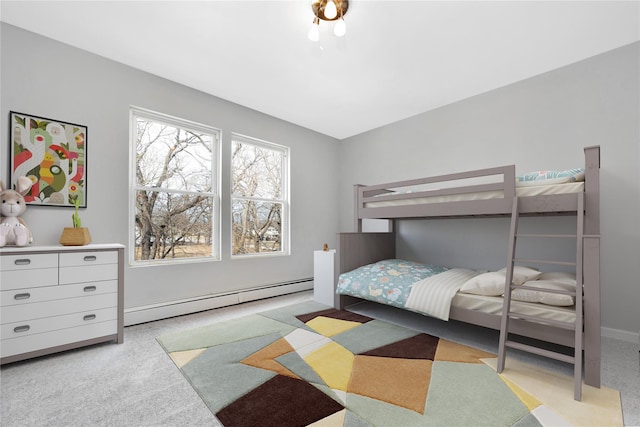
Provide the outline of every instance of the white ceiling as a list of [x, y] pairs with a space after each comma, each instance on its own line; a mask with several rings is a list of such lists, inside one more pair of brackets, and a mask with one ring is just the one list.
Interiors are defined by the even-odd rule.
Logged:
[[352, 0], [346, 17], [347, 35], [340, 39], [330, 34], [331, 23], [322, 22], [320, 43], [310, 42], [306, 36], [313, 17], [309, 0], [271, 1], [21, 1], [2, 0], [0, 19], [5, 22], [63, 42], [333, 137], [341, 139], [551, 70], [635, 41], [640, 40], [639, 1], [390, 1]]

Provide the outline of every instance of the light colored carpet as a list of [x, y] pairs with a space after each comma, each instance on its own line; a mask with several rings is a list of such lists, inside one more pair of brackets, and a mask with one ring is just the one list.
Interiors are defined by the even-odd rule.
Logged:
[[[573, 378], [526, 364], [512, 358], [508, 358], [501, 376], [505, 380], [525, 391], [539, 400], [541, 405], [552, 410], [571, 425], [578, 426], [623, 426], [623, 419], [619, 391], [606, 387], [596, 388], [583, 384], [581, 401], [573, 400]], [[497, 358], [482, 360], [495, 370]]]

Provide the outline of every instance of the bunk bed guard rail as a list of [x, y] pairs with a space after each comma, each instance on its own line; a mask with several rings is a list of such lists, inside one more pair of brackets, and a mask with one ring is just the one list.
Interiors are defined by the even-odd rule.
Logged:
[[[471, 215], [510, 214], [516, 184], [515, 165], [503, 166], [396, 182], [370, 186], [356, 184], [354, 189], [356, 205], [354, 214], [357, 221], [363, 218], [381, 219], [398, 218], [398, 210], [391, 206], [384, 206], [385, 202], [391, 205], [406, 203], [402, 216], [406, 218], [432, 216]], [[481, 200], [464, 200], [464, 195], [498, 192], [502, 193], [497, 199]], [[413, 191], [411, 187], [437, 187], [435, 188], [420, 189]], [[440, 201], [446, 201], [446, 206], [442, 207], [438, 206]], [[468, 184], [458, 185], [462, 180], [467, 180]], [[367, 207], [374, 202], [377, 207]], [[423, 209], [425, 204], [429, 205], [427, 210]], [[453, 206], [450, 198], [454, 198]]]

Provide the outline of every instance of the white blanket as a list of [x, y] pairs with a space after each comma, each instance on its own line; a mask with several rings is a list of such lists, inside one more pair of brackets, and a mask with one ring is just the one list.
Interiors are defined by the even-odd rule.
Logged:
[[448, 320], [449, 316], [452, 299], [466, 281], [481, 273], [476, 271], [458, 268], [454, 268], [413, 283], [410, 294], [405, 305], [408, 309], [414, 310], [442, 320]]

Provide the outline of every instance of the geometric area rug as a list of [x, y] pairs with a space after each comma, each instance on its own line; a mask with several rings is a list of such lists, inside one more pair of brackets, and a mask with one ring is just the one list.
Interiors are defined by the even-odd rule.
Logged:
[[[349, 426], [494, 426], [623, 425], [618, 391], [606, 389], [604, 398], [599, 389], [583, 386], [583, 402], [573, 402], [572, 380], [565, 386], [551, 375], [541, 387], [523, 388], [529, 377], [542, 377], [535, 367], [510, 365], [509, 359], [502, 375], [495, 373], [495, 355], [433, 336], [350, 312], [337, 310], [311, 301], [162, 336], [156, 339], [212, 412], [224, 426]], [[558, 394], [567, 397], [562, 405], [557, 405]], [[528, 372], [523, 378], [517, 372]]]

